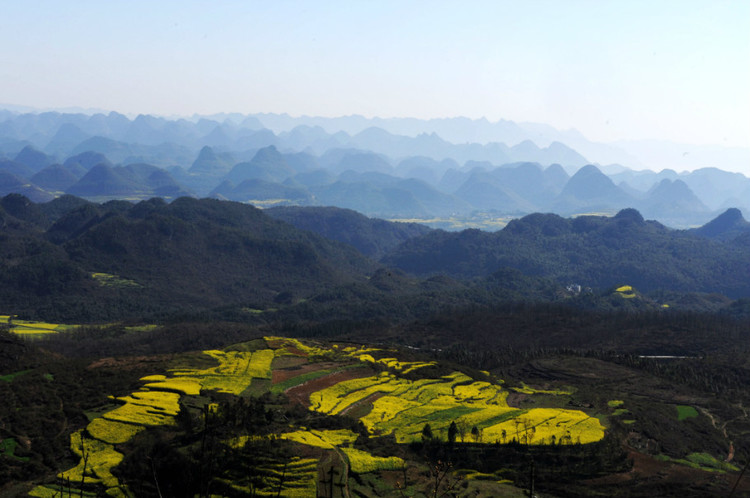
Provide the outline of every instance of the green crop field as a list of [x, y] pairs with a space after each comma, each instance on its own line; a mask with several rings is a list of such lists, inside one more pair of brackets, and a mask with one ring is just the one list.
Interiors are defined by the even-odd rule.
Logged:
[[698, 412], [694, 407], [690, 406], [681, 405], [677, 405], [678, 419], [680, 422], [689, 418], [693, 418], [698, 416]]

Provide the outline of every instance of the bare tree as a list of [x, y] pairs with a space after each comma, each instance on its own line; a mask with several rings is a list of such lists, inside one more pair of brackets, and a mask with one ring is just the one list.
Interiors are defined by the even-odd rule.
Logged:
[[83, 466], [81, 475], [81, 479], [79, 496], [83, 497], [86, 470], [88, 462], [90, 455], [90, 451], [87, 450], [85, 444], [85, 438], [82, 432], [81, 435], [81, 446]]
[[430, 466], [430, 474], [432, 478], [432, 485], [431, 496], [434, 498], [442, 497], [447, 495], [456, 488], [456, 487], [461, 480], [461, 476], [451, 479], [451, 472], [453, 467], [452, 463], [439, 460]]

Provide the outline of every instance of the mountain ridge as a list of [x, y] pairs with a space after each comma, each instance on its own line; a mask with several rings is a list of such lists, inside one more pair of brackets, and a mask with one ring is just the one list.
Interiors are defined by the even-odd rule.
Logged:
[[[273, 196], [292, 196], [275, 200], [282, 204], [333, 204], [358, 209], [367, 215], [428, 219], [438, 217], [482, 217], [486, 211], [504, 217], [515, 217], [537, 211], [554, 211], [564, 215], [595, 212], [613, 214], [625, 207], [635, 207], [649, 216], [677, 227], [698, 227], [730, 206], [750, 210], [750, 178], [712, 168], [703, 168], [690, 173], [646, 173], [592, 164], [558, 139], [541, 146], [526, 137], [511, 146], [501, 142], [448, 142], [434, 131], [409, 137], [376, 125], [382, 122], [357, 117], [350, 121], [368, 125], [352, 134], [339, 130], [332, 134], [313, 121], [282, 118], [294, 127], [277, 135], [262, 126], [262, 120], [227, 114], [222, 121], [203, 117], [193, 121], [140, 115], [132, 120], [120, 114], [72, 115], [50, 113], [43, 116], [6, 114], [0, 125], [0, 145], [9, 157], [29, 162], [4, 162], [4, 169], [19, 179], [4, 182], [9, 186], [40, 200], [66, 192], [64, 172], [57, 170], [58, 177], [39, 181], [56, 189], [49, 191], [29, 179], [44, 165], [56, 161], [51, 154], [68, 148], [70, 156], [62, 162], [80, 181], [86, 171], [101, 162], [121, 166], [142, 162], [164, 169], [177, 184], [157, 189], [138, 178], [139, 185], [120, 189], [108, 184], [95, 193], [95, 183], [82, 191], [78, 186], [71, 193], [101, 200], [127, 194], [144, 200], [153, 195], [175, 197], [190, 192], [199, 197], [226, 190], [220, 183], [230, 179], [235, 187], [250, 177], [279, 185], [254, 186], [254, 191], [230, 196], [237, 200], [266, 202]], [[337, 176], [349, 170], [361, 173], [378, 172], [404, 180], [413, 177], [442, 192], [430, 194], [433, 200], [425, 199], [424, 185], [401, 183], [396, 190], [373, 184], [366, 177], [358, 192], [368, 202], [340, 202], [342, 185], [336, 185]], [[325, 186], [294, 182], [294, 176], [307, 174], [320, 168], [332, 175]], [[535, 162], [545, 171], [553, 165], [574, 174], [569, 178], [557, 173], [533, 180], [531, 171], [520, 171]], [[573, 188], [592, 167], [624, 186], [620, 188], [589, 178], [580, 189]], [[664, 178], [686, 183], [687, 190], [679, 184], [649, 197], [649, 191]], [[491, 123], [461, 119], [437, 122], [481, 129]], [[496, 177], [471, 178], [467, 171], [478, 166]], [[77, 146], [69, 142], [64, 148], [56, 138], [79, 139], [87, 136]], [[508, 122], [499, 127], [518, 131], [522, 128]], [[421, 120], [406, 121], [409, 127], [425, 124]], [[543, 135], [550, 130], [526, 126]], [[258, 154], [267, 156], [260, 166]], [[517, 180], [526, 174], [526, 184]], [[54, 148], [43, 150], [55, 141]]]

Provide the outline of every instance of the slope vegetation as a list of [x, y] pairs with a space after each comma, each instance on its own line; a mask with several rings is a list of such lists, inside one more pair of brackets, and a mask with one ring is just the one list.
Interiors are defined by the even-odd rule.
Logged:
[[418, 275], [446, 274], [458, 277], [486, 276], [502, 268], [515, 268], [528, 275], [547, 276], [562, 284], [574, 283], [594, 288], [618, 287], [626, 282], [646, 292], [661, 289], [689, 292], [717, 292], [733, 297], [750, 296], [750, 250], [738, 244], [725, 243], [696, 236], [689, 232], [671, 230], [654, 221], [646, 221], [634, 209], [624, 209], [614, 217], [588, 216], [567, 219], [551, 214], [533, 214], [511, 222], [502, 231], [491, 233], [469, 230], [458, 233], [437, 231], [406, 241], [383, 259], [384, 263]]

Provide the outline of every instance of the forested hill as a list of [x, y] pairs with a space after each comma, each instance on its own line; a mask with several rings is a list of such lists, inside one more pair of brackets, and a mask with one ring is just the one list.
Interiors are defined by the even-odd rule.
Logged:
[[626, 284], [633, 285], [642, 291], [667, 290], [686, 292], [717, 292], [732, 297], [750, 296], [750, 250], [745, 233], [725, 241], [709, 239], [695, 232], [672, 230], [654, 221], [645, 221], [637, 211], [627, 208], [611, 218], [600, 216], [584, 216], [568, 219], [552, 214], [533, 214], [511, 222], [503, 230], [493, 233], [470, 230], [452, 233], [437, 230], [405, 242], [383, 259], [384, 263], [417, 275], [445, 274], [462, 278], [486, 276], [502, 268], [515, 268], [527, 275], [549, 277], [561, 283], [572, 283], [594, 288], [604, 288]]
[[221, 306], [267, 307], [275, 302], [298, 300], [335, 285], [365, 280], [377, 265], [350, 246], [335, 242], [266, 216], [261, 210], [244, 204], [206, 199], [181, 198], [169, 204], [159, 199], [132, 204], [124, 201], [95, 204], [69, 197], [43, 204], [35, 204], [15, 194], [2, 199], [0, 213], [0, 300], [5, 308], [16, 313], [28, 312], [71, 320], [108, 319], [139, 315], [193, 311]]
[[401, 243], [411, 238], [428, 233], [432, 230], [424, 225], [413, 223], [390, 222], [382, 219], [370, 218], [352, 210], [333, 207], [310, 207], [285, 206], [266, 209], [266, 213], [273, 217], [287, 222], [301, 229], [309, 230], [331, 239], [350, 244], [367, 256], [378, 259]]
[[[340, 209], [298, 208], [272, 211], [301, 229], [246, 204], [208, 199], [180, 198], [169, 204], [158, 198], [136, 203], [115, 200], [100, 205], [68, 195], [39, 205], [16, 193], [0, 199], [0, 300], [3, 312], [77, 323], [138, 317], [198, 316], [210, 312], [212, 317], [268, 320], [403, 319], [431, 313], [437, 309], [507, 300], [561, 300], [576, 293], [563, 290], [571, 283], [607, 297], [614, 286], [631, 285], [643, 293], [660, 290], [681, 293], [720, 293], [731, 298], [750, 297], [750, 245], [741, 219], [730, 224], [714, 223], [709, 231], [676, 231], [643, 219], [635, 209], [624, 210], [613, 218], [590, 216], [566, 219], [550, 214], [535, 214], [513, 221], [502, 231], [491, 233], [475, 230], [453, 233], [371, 219]], [[595, 299], [581, 304], [595, 308], [603, 306]], [[377, 262], [363, 254], [386, 255]]]

